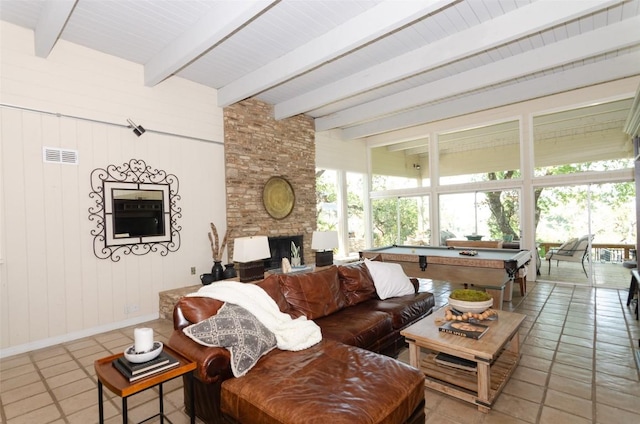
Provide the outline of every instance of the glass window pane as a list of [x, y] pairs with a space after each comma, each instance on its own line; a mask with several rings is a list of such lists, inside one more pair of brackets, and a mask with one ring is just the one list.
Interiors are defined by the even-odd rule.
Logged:
[[534, 152], [535, 176], [567, 174], [591, 171], [603, 171], [629, 168], [633, 167], [633, 147], [630, 136], [622, 132], [633, 99], [627, 99], [534, 117], [533, 121], [534, 139]]
[[429, 185], [428, 154], [428, 140], [413, 140], [415, 141], [405, 142], [374, 148], [370, 151], [371, 155], [373, 186], [374, 191], [406, 188], [410, 188]]
[[519, 201], [519, 190], [500, 190], [499, 191], [449, 194], [440, 195], [440, 221], [441, 237], [440, 244], [444, 245], [447, 238], [464, 239], [468, 236], [481, 236], [483, 240], [519, 240], [520, 232]]
[[[430, 245], [429, 196], [420, 196], [418, 197], [410, 197], [401, 199], [407, 203], [407, 211], [412, 211], [404, 216], [405, 220], [400, 221], [402, 229], [401, 233], [405, 235], [401, 243], [405, 245]], [[412, 204], [415, 204], [415, 215], [413, 215], [414, 208]]]
[[319, 170], [316, 179], [317, 215], [317, 231], [338, 231], [338, 202], [337, 195], [338, 191], [337, 182], [337, 172], [334, 170]]
[[440, 184], [454, 184], [519, 177], [520, 161], [520, 146], [519, 121], [511, 121], [493, 125], [448, 133], [442, 133], [438, 135], [438, 142], [440, 177]]
[[429, 244], [428, 230], [429, 226], [429, 203], [428, 196], [422, 197], [409, 197], [376, 199], [372, 200], [374, 248], [391, 245], [416, 244]]
[[349, 244], [347, 248], [347, 256], [356, 255], [365, 248], [365, 231], [364, 208], [364, 203], [363, 199], [365, 194], [364, 184], [365, 178], [363, 174], [356, 173], [346, 173], [347, 185], [347, 227]]

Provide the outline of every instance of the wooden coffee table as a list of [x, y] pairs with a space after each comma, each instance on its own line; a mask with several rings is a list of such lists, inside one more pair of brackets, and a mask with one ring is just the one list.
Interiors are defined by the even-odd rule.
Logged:
[[[478, 340], [440, 332], [435, 320], [444, 317], [444, 307], [437, 311], [405, 329], [401, 333], [409, 344], [410, 364], [423, 371], [426, 377], [425, 385], [433, 389], [477, 405], [480, 411], [488, 412], [519, 362], [519, 329], [526, 316], [521, 314], [504, 311], [499, 311], [499, 318], [494, 321], [482, 321], [489, 326], [489, 330]], [[468, 371], [441, 365], [435, 362], [435, 357], [438, 352], [449, 354], [459, 358], [463, 358], [476, 363], [476, 371]]]

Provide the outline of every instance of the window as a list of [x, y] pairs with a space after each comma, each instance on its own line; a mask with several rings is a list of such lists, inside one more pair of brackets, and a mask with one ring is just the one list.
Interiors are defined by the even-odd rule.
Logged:
[[440, 183], [444, 185], [512, 178], [516, 173], [519, 177], [520, 159], [520, 150], [519, 121], [510, 121], [498, 124], [459, 131], [438, 134], [438, 142], [440, 177]]
[[627, 99], [606, 103], [549, 114], [537, 116], [533, 118], [535, 177], [591, 171], [608, 171], [633, 167], [633, 146], [629, 136], [622, 131], [633, 99]]
[[482, 240], [518, 240], [520, 235], [519, 204], [519, 190], [499, 190], [498, 191], [476, 192], [449, 194], [440, 194], [440, 221], [441, 237], [440, 244], [445, 246], [445, 240], [449, 238], [463, 239], [469, 236], [482, 236]]

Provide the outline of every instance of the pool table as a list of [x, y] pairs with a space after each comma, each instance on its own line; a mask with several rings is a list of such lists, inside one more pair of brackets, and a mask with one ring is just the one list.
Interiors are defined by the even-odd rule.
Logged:
[[[502, 301], [511, 301], [513, 283], [515, 279], [526, 279], [526, 270], [525, 266], [531, 259], [531, 253], [527, 250], [499, 249], [478, 249], [424, 246], [402, 246], [395, 245], [360, 251], [360, 257], [372, 259], [380, 254], [382, 261], [400, 263], [406, 274], [411, 277], [448, 281], [454, 283], [466, 284], [483, 288], [494, 297], [494, 308], [501, 309]], [[468, 256], [459, 253], [471, 250], [478, 253], [474, 256]], [[519, 271], [524, 268], [524, 272]]]

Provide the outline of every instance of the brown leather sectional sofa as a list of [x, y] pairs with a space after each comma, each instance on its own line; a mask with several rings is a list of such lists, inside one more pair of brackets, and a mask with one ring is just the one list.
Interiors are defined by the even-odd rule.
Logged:
[[232, 422], [253, 423], [311, 423], [315, 422], [350, 423], [424, 423], [424, 376], [418, 371], [392, 358], [406, 344], [399, 331], [430, 313], [435, 305], [432, 293], [417, 293], [417, 281], [413, 281], [416, 288], [416, 294], [382, 300], [377, 297], [373, 281], [364, 263], [360, 263], [336, 266], [312, 273], [272, 275], [257, 283], [275, 300], [281, 311], [295, 318], [304, 315], [318, 324], [322, 332], [322, 341], [308, 349], [295, 352], [275, 349], [264, 355], [246, 375], [235, 379], [231, 371], [229, 351], [223, 348], [202, 346], [187, 337], [181, 329], [215, 315], [224, 302], [206, 297], [184, 297], [176, 305], [174, 311], [174, 331], [168, 343], [171, 347], [197, 363], [194, 393], [190, 393], [189, 385], [184, 383], [186, 408], [194, 396], [196, 415], [206, 423]]

